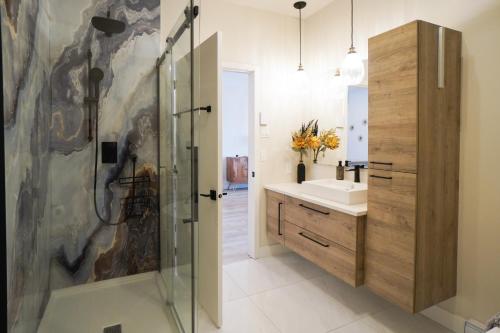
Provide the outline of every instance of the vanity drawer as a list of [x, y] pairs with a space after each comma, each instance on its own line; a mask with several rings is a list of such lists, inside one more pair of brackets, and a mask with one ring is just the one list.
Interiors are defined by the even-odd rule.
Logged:
[[356, 237], [358, 220], [357, 217], [342, 213], [317, 205], [291, 197], [286, 196], [286, 203], [285, 220], [307, 230], [339, 244], [354, 251], [357, 251], [357, 241]]
[[285, 243], [287, 247], [305, 258], [309, 260], [351, 285], [356, 287], [362, 283], [360, 276], [362, 272], [357, 273], [356, 260], [356, 256], [354, 252], [342, 246], [286, 221], [284, 222], [285, 239]]
[[266, 190], [266, 213], [267, 235], [271, 238], [278, 242], [282, 245], [284, 244], [284, 237], [283, 226], [285, 207], [284, 208], [285, 200], [285, 196], [282, 194], [268, 190]]

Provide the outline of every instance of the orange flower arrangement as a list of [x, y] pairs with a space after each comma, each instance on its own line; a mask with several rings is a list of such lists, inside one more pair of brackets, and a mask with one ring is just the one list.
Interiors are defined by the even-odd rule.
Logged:
[[316, 164], [319, 152], [323, 152], [323, 158], [327, 149], [333, 150], [337, 149], [340, 145], [340, 138], [336, 135], [335, 130], [331, 129], [328, 130], [324, 131], [322, 131], [319, 137], [319, 141], [321, 142], [321, 147], [315, 151], [315, 157], [314, 161]]
[[292, 134], [292, 141], [291, 146], [294, 151], [300, 152], [300, 160], [302, 163], [303, 154], [307, 154], [307, 149], [311, 149], [313, 152], [313, 162], [317, 164], [317, 159], [320, 152], [322, 152], [324, 156], [327, 149], [334, 150], [340, 146], [340, 138], [336, 135], [335, 130], [331, 129], [323, 131], [319, 133], [318, 120], [312, 120], [307, 123], [302, 124], [301, 129], [293, 133]]
[[295, 151], [300, 152], [300, 162], [304, 161], [303, 160], [303, 154], [307, 154], [307, 150], [309, 147], [309, 143], [312, 132], [313, 121], [306, 123], [308, 124], [303, 123], [300, 130], [292, 133], [292, 139], [291, 148]]

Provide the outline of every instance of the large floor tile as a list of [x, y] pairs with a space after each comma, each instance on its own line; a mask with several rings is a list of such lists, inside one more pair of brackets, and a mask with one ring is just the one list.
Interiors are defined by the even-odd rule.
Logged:
[[224, 271], [223, 274], [223, 301], [226, 302], [235, 300], [246, 297], [247, 296], [244, 292], [232, 279], [229, 275], [229, 274]]
[[317, 276], [325, 274], [323, 270], [294, 254], [287, 254], [278, 256], [270, 257], [257, 260], [251, 259], [224, 266], [225, 270], [233, 280], [247, 295], [251, 295], [259, 293], [284, 286]]
[[[382, 311], [386, 308], [386, 302], [374, 300], [369, 296], [364, 294], [354, 298], [338, 297], [349, 289], [354, 295], [357, 290], [339, 281], [337, 286], [327, 277], [322, 276], [311, 280], [307, 280], [281, 288], [258, 294], [250, 297], [266, 315], [282, 332], [293, 333], [324, 333], [330, 330], [343, 326], [361, 318], [370, 313], [376, 313]], [[361, 302], [364, 296], [366, 303]]]
[[451, 333], [453, 332], [435, 322], [421, 315], [412, 315], [404, 312], [403, 310], [394, 307], [390, 309], [374, 315], [370, 315], [358, 321], [338, 329], [331, 331], [331, 333], [413, 333]]
[[337, 278], [331, 275], [326, 275], [311, 281], [313, 283], [336, 301], [344, 306], [346, 311], [353, 317], [358, 318], [368, 313], [375, 314], [391, 307], [392, 305], [363, 286], [354, 288]]
[[223, 316], [223, 326], [219, 329], [214, 326], [203, 310], [199, 310], [199, 333], [210, 333], [214, 332], [229, 333], [281, 333], [276, 327], [257, 307], [249, 298], [244, 298], [239, 300], [224, 303]]

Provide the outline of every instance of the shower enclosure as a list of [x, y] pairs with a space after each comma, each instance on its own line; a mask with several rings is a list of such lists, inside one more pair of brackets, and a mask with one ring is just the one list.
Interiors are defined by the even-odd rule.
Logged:
[[197, 191], [196, 177], [197, 149], [195, 132], [194, 95], [194, 34], [194, 21], [198, 15], [198, 7], [190, 3], [185, 9], [174, 26], [166, 41], [165, 50], [157, 61], [159, 109], [158, 115], [159, 133], [159, 187], [160, 235], [162, 243], [161, 254], [161, 276], [167, 287], [167, 300], [178, 323], [184, 332], [194, 332], [196, 325], [196, 284], [195, 273], [197, 254], [197, 225], [196, 221]]
[[[220, 215], [222, 194], [219, 124], [219, 36], [215, 35], [200, 43], [198, 1], [188, 0], [166, 41], [160, 41], [160, 0], [21, 0], [1, 2], [2, 80], [3, 106], [1, 151], [0, 170], [5, 172], [0, 195], [0, 210], [5, 253], [0, 252], [4, 269], [2, 295], [4, 326], [1, 330], [11, 333], [105, 332], [156, 331], [146, 328], [154, 314], [167, 322], [172, 318], [176, 328], [161, 328], [162, 332], [198, 332], [198, 311], [204, 311], [216, 326], [221, 326], [222, 280]], [[147, 195], [148, 200], [138, 202]]]

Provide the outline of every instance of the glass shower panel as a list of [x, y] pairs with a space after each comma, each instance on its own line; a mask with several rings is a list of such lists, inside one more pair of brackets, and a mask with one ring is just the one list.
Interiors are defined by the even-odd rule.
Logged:
[[192, 176], [191, 172], [192, 162], [192, 134], [191, 111], [191, 53], [190, 33], [187, 29], [172, 49], [175, 84], [175, 114], [173, 118], [174, 131], [175, 135], [174, 142], [174, 165], [176, 182], [174, 188], [176, 199], [176, 210], [175, 223], [176, 227], [175, 238], [176, 256], [175, 261], [173, 298], [175, 307], [185, 332], [192, 332], [193, 298], [193, 245], [192, 198]]
[[172, 61], [171, 52], [165, 54], [165, 59], [159, 64], [158, 71], [159, 117], [159, 198], [161, 251], [160, 256], [161, 261], [160, 268], [161, 277], [166, 287], [168, 304], [172, 306], [173, 284], [173, 271], [175, 266], [174, 223], [174, 219], [175, 205], [173, 188], [174, 180], [173, 156], [174, 152], [173, 147], [174, 138], [173, 131], [173, 118], [174, 102]]
[[160, 201], [161, 263], [161, 274], [167, 288], [167, 300], [183, 332], [194, 332], [194, 269], [193, 265], [194, 257], [194, 227], [192, 212], [193, 200], [192, 163], [195, 152], [192, 142], [193, 129], [192, 124], [192, 45], [191, 18], [188, 14], [191, 6], [187, 5], [168, 38], [166, 55], [158, 68], [160, 142], [159, 146], [160, 162]]

